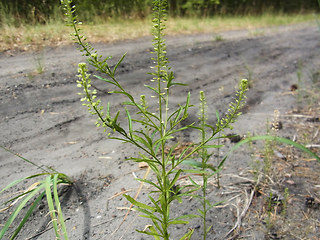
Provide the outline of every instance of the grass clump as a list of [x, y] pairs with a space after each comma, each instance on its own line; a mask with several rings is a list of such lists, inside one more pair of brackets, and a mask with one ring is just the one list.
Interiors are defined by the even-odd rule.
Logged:
[[[69, 177], [62, 173], [58, 172], [51, 168], [47, 167], [46, 168], [42, 167], [2, 146], [0, 146], [3, 149], [15, 155], [24, 161], [36, 167], [42, 171], [36, 174], [18, 179], [10, 183], [4, 188], [0, 190], [0, 194], [3, 194], [10, 189], [27, 180], [31, 180], [34, 182], [23, 191], [20, 191], [14, 196], [7, 200], [4, 208], [0, 209], [0, 212], [4, 212], [9, 210], [16, 206], [3, 226], [0, 232], [0, 239], [15, 239], [23, 228], [26, 223], [32, 215], [32, 213], [36, 211], [43, 198], [46, 198], [52, 225], [54, 230], [56, 239], [69, 239], [68, 236], [59, 199], [58, 186], [63, 185], [71, 185], [72, 181]], [[22, 217], [17, 227], [14, 227], [13, 224], [20, 214]], [[9, 229], [14, 228], [12, 231]]]

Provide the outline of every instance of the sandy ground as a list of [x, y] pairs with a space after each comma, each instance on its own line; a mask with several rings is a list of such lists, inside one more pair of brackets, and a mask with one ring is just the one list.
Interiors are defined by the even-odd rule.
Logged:
[[[126, 190], [134, 197], [139, 185], [132, 174], [142, 178], [146, 169], [140, 168], [136, 163], [125, 161], [128, 157], [137, 155], [138, 151], [134, 148], [106, 138], [101, 129], [97, 129], [94, 124], [95, 120], [80, 103], [76, 85], [77, 63], [85, 61], [74, 45], [58, 48], [48, 48], [36, 53], [12, 53], [8, 52], [0, 54], [0, 91], [1, 145], [7, 147], [40, 165], [47, 165], [72, 177], [75, 181], [75, 186], [66, 189], [61, 198], [69, 234], [71, 239], [151, 239], [136, 232], [135, 229], [143, 230], [148, 221], [140, 218], [133, 211], [118, 230], [126, 211], [121, 208], [130, 206], [124, 197], [116, 194]], [[247, 104], [232, 133], [243, 135], [248, 133], [255, 134], [265, 134], [268, 128], [267, 119], [272, 121], [275, 109], [279, 110], [283, 128], [279, 131], [279, 135], [293, 139], [297, 131], [289, 121], [288, 114], [298, 108], [297, 98], [290, 90], [291, 84], [298, 84], [297, 73], [300, 61], [302, 65], [302, 82], [306, 87], [312, 84], [309, 73], [319, 70], [320, 62], [320, 34], [315, 22], [294, 26], [287, 26], [249, 31], [236, 31], [219, 33], [223, 41], [217, 41], [216, 35], [191, 35], [168, 38], [168, 56], [174, 71], [178, 82], [188, 83], [187, 87], [177, 87], [172, 96], [172, 105], [184, 102], [186, 94], [190, 90], [192, 102], [197, 105], [199, 90], [205, 90], [209, 107], [209, 122], [214, 123], [216, 110], [223, 114], [232, 98], [239, 79], [252, 77], [252, 86], [248, 94]], [[222, 206], [211, 210], [208, 217], [208, 222], [213, 225], [209, 239], [227, 239], [235, 233], [225, 236], [237, 222], [237, 208], [241, 212], [251, 191], [250, 187], [242, 177], [253, 179], [249, 174], [245, 175], [252, 167], [250, 153], [246, 147], [230, 156], [221, 175], [221, 189], [216, 188], [214, 179], [208, 189], [210, 202], [225, 201]], [[127, 55], [118, 72], [119, 80], [136, 96], [142, 93], [142, 85], [148, 82], [150, 78], [151, 54], [151, 38], [147, 38], [108, 45], [100, 44], [94, 45], [102, 55], [112, 55], [111, 65], [126, 51]], [[0, 189], [18, 178], [36, 173], [37, 169], [1, 149], [0, 160]], [[244, 217], [242, 222], [246, 222], [238, 233], [248, 239], [313, 239], [319, 239], [319, 209], [314, 209], [318, 223], [308, 236], [299, 237], [290, 235], [270, 237], [270, 230], [262, 224], [250, 224], [250, 216]], [[20, 234], [18, 239], [54, 239], [52, 230], [43, 232], [49, 222], [45, 210], [38, 209], [32, 220]], [[103, 101], [111, 101], [112, 109], [118, 109], [123, 99], [107, 94], [108, 88], [100, 81], [95, 79], [93, 83]], [[173, 239], [177, 239], [187, 231], [188, 227], [195, 228], [193, 239], [201, 239], [201, 227], [200, 219], [191, 220], [190, 226], [178, 226], [171, 229]], [[200, 204], [197, 200], [188, 198], [181, 204], [175, 202], [172, 209], [174, 215], [185, 213], [195, 213]], [[180, 142], [191, 142], [198, 136], [190, 131], [178, 137]], [[139, 197], [140, 202], [146, 200], [146, 194], [151, 188], [145, 185]], [[42, 74], [35, 73], [39, 62], [45, 68]], [[221, 154], [225, 153], [233, 143], [228, 140]], [[196, 121], [197, 113], [195, 109], [190, 112], [192, 121]], [[0, 213], [0, 225], [7, 218], [7, 213]], [[319, 187], [314, 189], [314, 195], [320, 196]], [[316, 166], [313, 171], [320, 171]]]

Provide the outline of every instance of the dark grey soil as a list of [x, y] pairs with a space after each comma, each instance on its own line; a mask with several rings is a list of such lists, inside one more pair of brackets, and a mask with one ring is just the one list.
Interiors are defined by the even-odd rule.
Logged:
[[[76, 84], [77, 64], [85, 60], [76, 49], [76, 45], [52, 49], [48, 48], [36, 53], [0, 53], [0, 119], [1, 145], [7, 147], [40, 165], [47, 165], [72, 177], [75, 181], [75, 187], [66, 188], [61, 197], [70, 239], [152, 239], [137, 233], [135, 229], [143, 230], [149, 221], [138, 217], [133, 211], [118, 230], [126, 211], [120, 208], [130, 206], [123, 196], [114, 194], [127, 190], [130, 195], [134, 196], [139, 186], [132, 173], [142, 178], [146, 169], [124, 159], [138, 154], [137, 150], [131, 147], [112, 140], [107, 140], [101, 129], [95, 127], [95, 120], [80, 103]], [[216, 109], [223, 115], [233, 97], [237, 84], [241, 78], [251, 78], [252, 86], [248, 94], [247, 104], [232, 133], [243, 134], [265, 134], [267, 130], [267, 118], [272, 122], [274, 110], [279, 110], [283, 125], [279, 135], [293, 139], [296, 133], [294, 128], [284, 120], [292, 110], [298, 108], [297, 99], [290, 90], [292, 84], [304, 84], [304, 88], [312, 85], [310, 74], [319, 70], [320, 62], [320, 33], [315, 23], [301, 25], [262, 29], [252, 32], [246, 30], [221, 33], [223, 41], [216, 41], [214, 35], [181, 36], [172, 38], [168, 37], [168, 56], [178, 82], [187, 83], [188, 87], [177, 87], [170, 102], [174, 105], [185, 101], [186, 93], [190, 90], [192, 103], [198, 105], [199, 90], [205, 90], [209, 107], [210, 122], [214, 123]], [[208, 189], [210, 202], [226, 201], [219, 207], [211, 210], [207, 220], [213, 226], [208, 239], [227, 239], [235, 233], [225, 236], [233, 227], [237, 220], [237, 206], [241, 212], [251, 191], [249, 183], [239, 176], [253, 179], [252, 175], [245, 175], [252, 167], [250, 153], [246, 147], [229, 157], [221, 176], [221, 189], [216, 188], [214, 178]], [[144, 92], [143, 84], [149, 83], [150, 75], [146, 74], [152, 64], [150, 52], [152, 47], [150, 39], [140, 39], [135, 41], [122, 42], [111, 45], [94, 45], [102, 55], [112, 55], [111, 66], [125, 51], [127, 55], [118, 72], [118, 79], [137, 97]], [[36, 173], [37, 169], [1, 149], [0, 160], [0, 189], [16, 179]], [[52, 230], [36, 235], [44, 230], [49, 222], [44, 209], [36, 212], [33, 219], [22, 232], [17, 239], [55, 239]], [[249, 226], [244, 224], [239, 234], [248, 239], [280, 239], [271, 238], [265, 225], [257, 223]], [[93, 84], [102, 100], [111, 102], [112, 109], [118, 109], [123, 99], [107, 93], [109, 90], [101, 80], [93, 80]], [[171, 229], [173, 239], [178, 239], [190, 228], [195, 228], [193, 239], [201, 239], [202, 229], [200, 219], [191, 220], [190, 226], [181, 226]], [[200, 205], [198, 200], [188, 198], [181, 204], [173, 203], [173, 215], [185, 213], [195, 213]], [[320, 239], [319, 228], [320, 214], [319, 209], [315, 209], [317, 218], [315, 228], [310, 230], [312, 235], [282, 235], [283, 239], [316, 239]], [[191, 141], [198, 136], [191, 132], [183, 135], [179, 140], [185, 142]], [[145, 185], [138, 199], [144, 201], [151, 187]], [[299, 63], [302, 63], [302, 81], [298, 83], [297, 74]], [[35, 70], [40, 62], [44, 67], [44, 72], [38, 75]], [[191, 121], [197, 121], [197, 112], [195, 107], [191, 112]], [[0, 213], [0, 228], [8, 213]], [[320, 195], [319, 181], [314, 193]], [[234, 144], [226, 141], [227, 146], [221, 154]], [[251, 222], [244, 217], [243, 222]]]

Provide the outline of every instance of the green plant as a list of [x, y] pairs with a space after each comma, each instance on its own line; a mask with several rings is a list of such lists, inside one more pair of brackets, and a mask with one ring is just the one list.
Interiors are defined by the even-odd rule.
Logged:
[[[263, 152], [263, 165], [264, 175], [269, 175], [271, 171], [272, 164], [272, 160], [274, 155], [275, 142], [272, 140], [268, 140], [268, 138], [265, 142]], [[269, 121], [267, 121], [267, 135], [275, 136], [273, 132], [271, 134], [269, 129], [270, 128]]]
[[[200, 142], [204, 147], [198, 150], [198, 155], [201, 160], [201, 168], [202, 184], [201, 188], [202, 192], [202, 195], [198, 196], [201, 200], [202, 205], [202, 209], [198, 209], [199, 216], [202, 220], [203, 224], [203, 240], [207, 239], [207, 235], [210, 230], [212, 226], [207, 227], [207, 214], [209, 210], [219, 203], [213, 204], [207, 200], [207, 186], [209, 178], [213, 176], [213, 175], [217, 175], [218, 188], [219, 186], [219, 172], [222, 168], [225, 159], [219, 163], [217, 167], [215, 167], [211, 164], [208, 163], [213, 154], [208, 152], [208, 148], [220, 148], [221, 146], [218, 137], [218, 145], [213, 145], [209, 146], [206, 144], [207, 134], [207, 130], [206, 128], [208, 116], [207, 113], [207, 104], [205, 94], [203, 91], [200, 91], [199, 122], [199, 129], [198, 127], [200, 138]], [[188, 162], [188, 164], [194, 167], [197, 167], [199, 163], [193, 160]], [[190, 179], [196, 187], [200, 187], [193, 181], [190, 177]], [[219, 121], [219, 116], [217, 112], [218, 123]], [[212, 170], [209, 173], [208, 170]]]
[[259, 37], [264, 36], [265, 32], [264, 34], [264, 31], [260, 30], [252, 30], [251, 32], [250, 30], [250, 35], [254, 37]]
[[214, 38], [215, 43], [216, 42], [220, 42], [224, 40], [223, 36], [218, 34], [219, 35], [215, 35]]
[[[9, 239], [15, 239], [34, 211], [44, 197], [46, 197], [52, 224], [55, 232], [56, 239], [62, 239], [62, 235], [65, 240], [68, 239], [65, 223], [59, 200], [58, 189], [57, 191], [59, 185], [71, 185], [72, 181], [69, 177], [62, 173], [60, 173], [49, 167], [44, 168], [2, 146], [0, 146], [3, 149], [15, 155], [24, 161], [40, 169], [42, 172], [37, 174], [18, 179], [12, 182], [0, 191], [1, 194], [20, 183], [26, 180], [33, 180], [33, 183], [21, 193], [20, 192], [5, 203], [7, 206], [1, 209], [0, 212], [6, 211], [17, 205], [14, 211], [10, 215], [0, 232], [0, 239], [4, 238], [6, 233], [20, 213], [24, 214], [18, 226], [13, 231]], [[28, 207], [28, 211], [23, 212], [24, 207]], [[42, 177], [44, 179], [37, 180]]]
[[[260, 159], [257, 159], [256, 154], [256, 150], [254, 147], [254, 146], [253, 142], [248, 142], [248, 151], [250, 155], [251, 159], [250, 167], [252, 172], [253, 179], [256, 186], [259, 184], [261, 176], [261, 172], [262, 164]], [[249, 138], [251, 137], [251, 133], [249, 131], [246, 135], [247, 138]]]
[[[247, 80], [242, 80], [234, 102], [230, 103], [228, 113], [221, 119], [217, 111], [217, 122], [214, 126], [206, 124], [204, 92], [201, 93], [201, 106], [200, 127], [194, 123], [181, 127], [181, 122], [188, 118], [188, 109], [193, 106], [190, 103], [190, 92], [186, 97], [185, 103], [174, 110], [170, 104], [170, 95], [174, 86], [185, 84], [174, 82], [174, 75], [170, 68], [166, 53], [166, 48], [164, 36], [167, 3], [163, 0], [154, 0], [153, 17], [153, 44], [154, 50], [152, 59], [155, 63], [154, 72], [150, 73], [152, 77], [152, 85], [145, 85], [146, 89], [150, 91], [157, 100], [157, 113], [153, 113], [147, 101], [146, 95], [141, 95], [138, 102], [134, 97], [116, 77], [116, 72], [118, 67], [124, 59], [125, 54], [112, 69], [108, 63], [109, 57], [104, 58], [96, 52], [92, 46], [85, 42], [85, 38], [80, 33], [75, 15], [75, 7], [71, 7], [71, 0], [62, 0], [68, 20], [69, 25], [73, 26], [75, 39], [80, 44], [80, 49], [87, 58], [87, 62], [107, 77], [94, 76], [115, 88], [111, 93], [115, 95], [123, 95], [128, 99], [123, 103], [124, 107], [123, 112], [127, 119], [127, 127], [122, 127], [119, 119], [123, 116], [120, 111], [114, 114], [110, 112], [111, 107], [109, 102], [105, 110], [96, 95], [96, 91], [91, 89], [91, 79], [85, 63], [79, 63], [79, 74], [78, 87], [82, 88], [81, 99], [91, 114], [98, 115], [96, 125], [103, 128], [110, 138], [134, 145], [141, 151], [139, 157], [131, 157], [132, 161], [146, 163], [155, 175], [157, 182], [144, 179], [139, 180], [154, 187], [154, 191], [150, 192], [148, 196], [151, 203], [151, 206], [133, 199], [130, 195], [125, 195], [128, 201], [135, 205], [144, 217], [149, 218], [152, 223], [148, 229], [139, 232], [152, 236], [156, 239], [169, 239], [170, 234], [168, 229], [170, 225], [189, 223], [184, 219], [198, 217], [197, 215], [186, 215], [172, 218], [170, 207], [174, 200], [181, 202], [183, 196], [188, 195], [201, 187], [190, 178], [192, 185], [182, 187], [176, 184], [183, 171], [201, 174], [203, 178], [203, 196], [204, 210], [199, 210], [205, 225], [207, 212], [206, 185], [207, 179], [218, 172], [221, 168], [226, 158], [222, 160], [216, 168], [207, 163], [210, 156], [206, 149], [222, 147], [211, 142], [220, 138], [218, 135], [228, 128], [232, 128], [232, 124], [240, 114], [239, 110], [243, 106], [247, 89]], [[201, 141], [187, 146], [177, 158], [173, 152], [179, 147], [176, 143], [172, 147], [169, 141], [179, 132], [194, 129], [199, 130], [201, 134]], [[188, 161], [190, 165], [201, 168], [198, 170], [183, 170], [179, 167]], [[189, 239], [194, 231], [190, 230], [180, 239]], [[202, 162], [195, 161], [192, 156], [198, 153]], [[205, 237], [208, 230], [205, 226]]]
[[[188, 111], [190, 107], [190, 92], [186, 97], [186, 102], [174, 109], [170, 103], [170, 97], [174, 86], [185, 84], [175, 82], [173, 73], [170, 68], [166, 53], [164, 34], [166, 15], [166, 1], [154, 0], [153, 17], [153, 44], [154, 50], [152, 60], [156, 63], [153, 67], [151, 85], [145, 85], [147, 91], [151, 91], [153, 97], [157, 100], [156, 107], [148, 105], [147, 94], [141, 95], [138, 101], [116, 77], [117, 69], [125, 57], [124, 54], [114, 67], [109, 66], [108, 61], [110, 57], [101, 57], [93, 47], [87, 43], [85, 37], [80, 34], [79, 24], [76, 20], [75, 9], [71, 0], [62, 0], [69, 25], [73, 27], [75, 40], [80, 45], [80, 50], [87, 59], [88, 63], [101, 73], [103, 77], [95, 75], [96, 78], [106, 82], [109, 86], [115, 88], [109, 92], [115, 96], [123, 96], [128, 100], [123, 102], [124, 108], [113, 114], [111, 103], [107, 103], [106, 109], [102, 105], [101, 100], [97, 98], [95, 90], [91, 90], [91, 77], [88, 73], [87, 64], [79, 63], [79, 75], [78, 86], [82, 89], [81, 98], [90, 113], [97, 116], [96, 126], [103, 128], [110, 138], [134, 145], [140, 150], [139, 156], [128, 159], [137, 162], [145, 162], [156, 176], [156, 181], [141, 179], [139, 180], [150, 185], [155, 189], [148, 194], [150, 205], [137, 201], [128, 195], [124, 196], [141, 212], [141, 216], [150, 219], [152, 225], [140, 232], [152, 236], [156, 239], [170, 239], [169, 226], [171, 225], [188, 223], [187, 218], [200, 217], [196, 215], [185, 215], [172, 219], [170, 205], [175, 200], [181, 202], [183, 196], [192, 194], [201, 187], [202, 193], [201, 197], [203, 209], [199, 209], [200, 216], [204, 222], [204, 238], [207, 238], [206, 215], [212, 205], [206, 198], [207, 179], [220, 171], [229, 154], [240, 145], [256, 139], [278, 141], [288, 143], [307, 151], [312, 152], [300, 145], [289, 140], [271, 136], [261, 136], [251, 137], [232, 148], [230, 152], [215, 166], [208, 162], [211, 156], [209, 149], [219, 149], [222, 145], [213, 143], [222, 137], [225, 129], [232, 128], [231, 124], [235, 122], [240, 113], [239, 109], [243, 106], [248, 85], [248, 80], [241, 80], [234, 102], [230, 103], [227, 114], [221, 118], [217, 112], [216, 116], [217, 120], [215, 125], [207, 125], [206, 106], [204, 92], [200, 92], [200, 109], [199, 124], [194, 123], [180, 127], [181, 123], [188, 118]], [[174, 153], [179, 146], [178, 142], [172, 146], [169, 141], [179, 132], [194, 129], [200, 131], [200, 141], [186, 147], [178, 157]], [[190, 178], [192, 185], [181, 187], [176, 183], [183, 172], [200, 174], [203, 179], [203, 186], [198, 184]], [[194, 231], [190, 230], [180, 239], [189, 239]], [[197, 169], [182, 169], [182, 164], [187, 164]], [[122, 126], [126, 117], [127, 126]]]
[[43, 52], [35, 55], [34, 56], [34, 60], [36, 67], [36, 72], [37, 74], [41, 74], [43, 73], [45, 69], [44, 67], [44, 63], [43, 63], [44, 61]]

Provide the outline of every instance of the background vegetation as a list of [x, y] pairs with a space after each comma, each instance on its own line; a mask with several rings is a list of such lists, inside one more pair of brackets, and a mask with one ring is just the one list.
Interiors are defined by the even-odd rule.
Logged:
[[[246, 29], [254, 33], [257, 28], [294, 24], [315, 20], [315, 13], [319, 11], [317, 0], [293, 0], [289, 1], [281, 0], [169, 0], [169, 15], [166, 32], [167, 35], [184, 34], [195, 34], [208, 33], [220, 38], [219, 32], [242, 29]], [[60, 7], [60, 0], [0, 0], [0, 52], [9, 51], [28, 51], [32, 50], [41, 51], [44, 47], [71, 44], [70, 33], [63, 20], [63, 14]], [[92, 43], [101, 42], [113, 42], [150, 36], [150, 28], [152, 0], [73, 0], [78, 9], [78, 19], [83, 22], [82, 28]]]
[[[204, 17], [222, 15], [259, 15], [266, 12], [277, 13], [283, 13], [288, 14], [315, 11], [318, 9], [317, 0], [267, 0], [269, 1], [261, 0], [169, 0], [169, 15], [177, 17]], [[17, 26], [28, 23], [32, 24], [39, 23], [48, 23], [52, 21], [61, 20], [60, 0], [31, 0], [27, 1], [23, 0], [0, 0], [0, 21], [1, 25], [6, 24]], [[150, 13], [153, 0], [74, 0], [79, 10], [79, 19], [89, 22], [96, 23], [97, 19], [107, 20], [111, 18], [138, 19], [142, 19], [148, 17]]]

